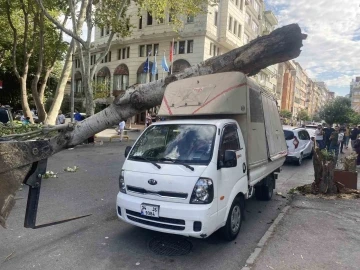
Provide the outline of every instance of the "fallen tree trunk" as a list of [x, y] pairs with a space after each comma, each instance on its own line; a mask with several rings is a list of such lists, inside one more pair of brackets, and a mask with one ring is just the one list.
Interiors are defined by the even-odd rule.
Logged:
[[74, 130], [60, 135], [61, 139], [57, 137], [53, 142], [54, 151], [59, 151], [64, 148], [73, 146], [80, 143], [87, 138], [117, 123], [121, 120], [125, 120], [147, 109], [160, 105], [163, 97], [166, 86], [172, 82], [191, 77], [223, 72], [235, 71], [239, 71], [251, 76], [256, 74], [262, 69], [274, 64], [290, 60], [299, 56], [301, 52], [302, 42], [307, 36], [301, 33], [300, 27], [296, 24], [291, 24], [275, 30], [271, 34], [264, 36], [258, 38], [246, 45], [219, 56], [211, 58], [197, 65], [188, 68], [181, 72], [166, 77], [165, 80], [160, 80], [128, 89], [122, 97], [117, 97], [113, 104], [104, 110], [77, 124]]
[[[76, 145], [93, 135], [119, 122], [121, 120], [125, 120], [145, 110], [161, 104], [166, 86], [172, 82], [191, 77], [223, 72], [235, 71], [239, 71], [251, 76], [256, 74], [262, 69], [274, 64], [290, 60], [299, 56], [301, 51], [302, 41], [306, 39], [306, 35], [302, 34], [300, 27], [296, 24], [292, 24], [278, 29], [274, 31], [269, 35], [258, 38], [246, 45], [219, 56], [207, 60], [199, 64], [186, 69], [182, 72], [170, 75], [164, 80], [160, 80], [128, 89], [122, 97], [117, 97], [113, 104], [104, 110], [73, 126], [72, 123], [57, 135], [48, 141], [45, 148], [46, 154], [42, 158], [46, 158], [62, 149]], [[7, 154], [0, 158], [0, 225], [5, 226], [5, 222], [14, 203], [14, 196], [24, 178], [29, 172], [32, 163], [39, 160], [38, 150], [35, 146], [30, 149], [14, 148], [13, 142], [6, 142], [10, 145], [2, 145], [4, 150]], [[63, 127], [56, 126], [57, 131]], [[25, 152], [33, 153], [25, 155]], [[13, 148], [18, 151], [10, 150]], [[26, 159], [20, 158], [26, 156]]]

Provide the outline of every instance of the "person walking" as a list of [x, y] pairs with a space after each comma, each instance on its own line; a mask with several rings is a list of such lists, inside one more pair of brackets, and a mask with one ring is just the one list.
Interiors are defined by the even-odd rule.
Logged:
[[338, 141], [340, 145], [340, 153], [343, 154], [344, 154], [343, 150], [345, 129], [344, 127], [343, 127], [339, 129]]
[[354, 144], [353, 150], [357, 153], [357, 165], [360, 165], [360, 134], [359, 134], [353, 144]]
[[348, 149], [348, 145], [350, 136], [350, 130], [349, 125], [346, 125], [345, 128], [344, 141], [345, 149]]
[[351, 145], [351, 146], [354, 151], [355, 146], [354, 144], [356, 140], [359, 133], [359, 131], [357, 127], [355, 125], [354, 127], [350, 133]]
[[317, 144], [320, 149], [321, 150], [325, 148], [324, 137], [324, 132], [321, 125], [318, 125], [317, 129], [315, 131], [315, 137]]
[[147, 127], [151, 125], [151, 123], [152, 119], [150, 114], [151, 113], [147, 112], [146, 119], [146, 125]]
[[326, 148], [329, 152], [330, 148], [330, 144], [331, 142], [330, 138], [331, 134], [335, 131], [332, 127], [331, 125], [327, 125], [327, 126], [324, 130], [324, 137], [325, 137], [324, 139]]
[[118, 135], [120, 135], [120, 142], [122, 141], [123, 137], [123, 135], [125, 127], [125, 122], [123, 119], [119, 124]]
[[64, 124], [65, 122], [65, 116], [63, 115], [61, 110], [60, 109], [57, 117], [56, 120], [56, 125]]

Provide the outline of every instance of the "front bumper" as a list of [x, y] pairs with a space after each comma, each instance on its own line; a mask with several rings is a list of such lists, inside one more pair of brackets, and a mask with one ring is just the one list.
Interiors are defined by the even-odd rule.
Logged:
[[[212, 204], [205, 205], [187, 204], [176, 203], [153, 200], [141, 198], [119, 192], [117, 196], [117, 214], [120, 219], [130, 224], [144, 228], [160, 232], [200, 238], [206, 238], [219, 228], [216, 211], [212, 210]], [[159, 211], [159, 218], [140, 216], [140, 208], [143, 203], [160, 206]], [[198, 227], [201, 221], [201, 228]]]

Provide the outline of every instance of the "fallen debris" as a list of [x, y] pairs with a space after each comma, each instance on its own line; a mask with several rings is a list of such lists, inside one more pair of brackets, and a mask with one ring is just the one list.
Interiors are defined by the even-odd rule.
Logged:
[[7, 256], [4, 261], [5, 262], [11, 259], [12, 255], [13, 256], [15, 252], [15, 250]]
[[73, 167], [68, 167], [64, 169], [64, 171], [69, 172], [75, 172], [80, 168], [76, 166]]

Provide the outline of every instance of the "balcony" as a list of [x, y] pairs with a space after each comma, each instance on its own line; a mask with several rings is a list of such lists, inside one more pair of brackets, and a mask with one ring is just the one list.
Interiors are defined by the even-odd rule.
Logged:
[[274, 26], [277, 25], [278, 25], [278, 21], [276, 17], [273, 12], [269, 10], [270, 11], [264, 11], [264, 15], [266, 20], [268, 20], [270, 24]]

